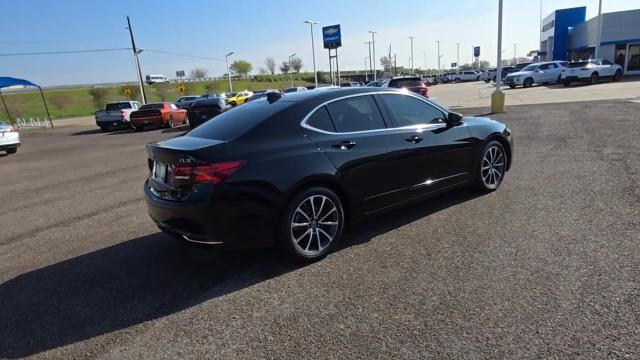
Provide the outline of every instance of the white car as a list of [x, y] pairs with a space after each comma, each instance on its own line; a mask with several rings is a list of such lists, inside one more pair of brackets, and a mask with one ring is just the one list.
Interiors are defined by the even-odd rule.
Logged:
[[17, 149], [20, 144], [20, 140], [18, 131], [11, 125], [4, 122], [0, 119], [0, 151], [4, 150], [8, 154], [13, 154], [17, 152]]
[[467, 81], [479, 81], [481, 78], [481, 73], [477, 71], [471, 70], [466, 70], [468, 71], [463, 71], [451, 74], [451, 79], [456, 82]]
[[610, 78], [614, 81], [617, 81], [621, 79], [623, 74], [623, 69], [620, 65], [611, 63], [611, 62], [605, 59], [593, 59], [593, 60], [573, 62], [568, 64], [566, 69], [563, 70], [562, 75], [562, 81], [565, 86], [570, 86], [572, 82], [583, 82], [595, 84], [602, 78]]
[[534, 84], [560, 83], [562, 71], [568, 63], [565, 61], [552, 61], [550, 62], [536, 63], [528, 65], [519, 71], [507, 74], [504, 80], [505, 84], [512, 88], [519, 86], [530, 87]]

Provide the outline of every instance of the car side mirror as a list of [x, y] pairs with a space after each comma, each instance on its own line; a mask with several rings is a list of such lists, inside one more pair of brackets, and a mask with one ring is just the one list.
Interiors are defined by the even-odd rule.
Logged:
[[459, 113], [453, 112], [449, 112], [446, 121], [446, 123], [450, 125], [457, 124], [461, 122], [463, 118], [463, 115]]

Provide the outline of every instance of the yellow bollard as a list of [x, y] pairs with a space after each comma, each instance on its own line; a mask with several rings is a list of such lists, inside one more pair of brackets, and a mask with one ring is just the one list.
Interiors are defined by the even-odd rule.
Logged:
[[505, 93], [501, 91], [494, 91], [491, 96], [491, 112], [494, 113], [504, 113], [505, 111]]

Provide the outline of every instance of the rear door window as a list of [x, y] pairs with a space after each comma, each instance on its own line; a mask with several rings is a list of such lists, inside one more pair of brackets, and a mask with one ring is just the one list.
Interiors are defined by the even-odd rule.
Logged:
[[321, 130], [329, 132], [335, 132], [335, 128], [327, 109], [325, 105], [315, 111], [307, 120], [306, 124], [311, 127]]
[[364, 96], [359, 96], [336, 101], [326, 105], [332, 118], [337, 132], [353, 132], [375, 130], [384, 129], [386, 126], [378, 108], [372, 96], [368, 95]]

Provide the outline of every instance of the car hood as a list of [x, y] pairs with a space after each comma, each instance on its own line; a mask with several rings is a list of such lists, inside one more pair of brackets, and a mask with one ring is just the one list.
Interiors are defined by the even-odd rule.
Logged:
[[523, 76], [530, 75], [534, 72], [532, 71], [516, 71], [518, 72], [513, 72], [508, 74], [507, 77], [512, 77]]

